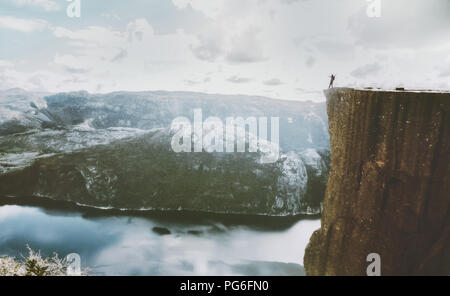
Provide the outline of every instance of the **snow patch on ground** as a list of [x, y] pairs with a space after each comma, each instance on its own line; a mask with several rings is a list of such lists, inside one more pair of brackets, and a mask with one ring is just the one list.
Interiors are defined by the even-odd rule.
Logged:
[[15, 153], [0, 154], [0, 173], [4, 173], [14, 169], [27, 167], [29, 165], [33, 162], [38, 155], [40, 153], [32, 152], [24, 152], [26, 153], [13, 154]]

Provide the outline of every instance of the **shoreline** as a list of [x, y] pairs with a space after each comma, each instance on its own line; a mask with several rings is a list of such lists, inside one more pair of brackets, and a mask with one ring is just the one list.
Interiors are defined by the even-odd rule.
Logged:
[[177, 220], [182, 223], [206, 223], [212, 221], [216, 221], [228, 226], [236, 226], [240, 225], [253, 226], [257, 228], [262, 228], [270, 230], [276, 229], [280, 230], [289, 228], [301, 220], [319, 220], [322, 214], [302, 214], [287, 216], [275, 216], [254, 214], [232, 213], [226, 213], [199, 211], [185, 209], [181, 210], [172, 210], [150, 209], [141, 210], [131, 209], [102, 208], [91, 206], [78, 204], [74, 202], [54, 200], [46, 197], [29, 196], [17, 197], [0, 196], [0, 206], [12, 206], [35, 207], [40, 208], [46, 211], [54, 211], [64, 213], [78, 213], [87, 218], [102, 218], [114, 216], [122, 217], [127, 216], [145, 218], [160, 221], [170, 221]]

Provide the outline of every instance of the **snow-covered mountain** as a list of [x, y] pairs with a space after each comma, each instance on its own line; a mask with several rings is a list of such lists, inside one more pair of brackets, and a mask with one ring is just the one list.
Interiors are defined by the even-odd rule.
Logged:
[[[215, 95], [198, 93], [153, 91], [149, 92], [118, 92], [107, 94], [90, 94], [86, 92], [76, 92], [51, 95], [31, 93], [17, 89], [0, 92], [0, 195], [26, 195], [44, 196], [100, 207], [179, 209], [282, 215], [318, 212], [328, 172], [329, 156], [326, 108], [324, 103], [282, 101], [261, 97]], [[174, 153], [169, 145], [174, 132], [169, 128], [173, 119], [182, 116], [193, 119], [193, 109], [201, 108], [204, 118], [214, 116], [224, 120], [228, 117], [280, 117], [280, 157], [276, 163], [262, 165], [259, 161], [260, 153]]]

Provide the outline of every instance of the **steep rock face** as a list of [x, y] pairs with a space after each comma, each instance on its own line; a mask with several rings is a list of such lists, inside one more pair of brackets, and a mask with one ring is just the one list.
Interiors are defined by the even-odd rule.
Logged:
[[450, 213], [449, 209], [450, 193], [449, 155], [450, 149], [450, 93], [377, 91], [337, 88], [326, 91], [329, 123], [331, 154], [331, 166], [325, 196], [321, 228], [313, 234], [305, 253], [304, 263], [307, 275], [365, 275], [367, 266], [366, 258], [369, 253], [378, 253], [381, 258], [381, 275], [401, 275], [450, 274]]

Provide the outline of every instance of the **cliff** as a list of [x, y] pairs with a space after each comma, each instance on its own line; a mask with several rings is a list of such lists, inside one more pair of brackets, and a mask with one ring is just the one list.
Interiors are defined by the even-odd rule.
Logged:
[[381, 260], [381, 275], [411, 275], [450, 274], [450, 176], [449, 172], [450, 154], [450, 93], [425, 92], [360, 90], [347, 88], [326, 89], [331, 151], [331, 167], [325, 195], [324, 208], [320, 229], [313, 234], [306, 249], [304, 263], [307, 275], [365, 275], [368, 264], [366, 260], [368, 253], [379, 253]]

